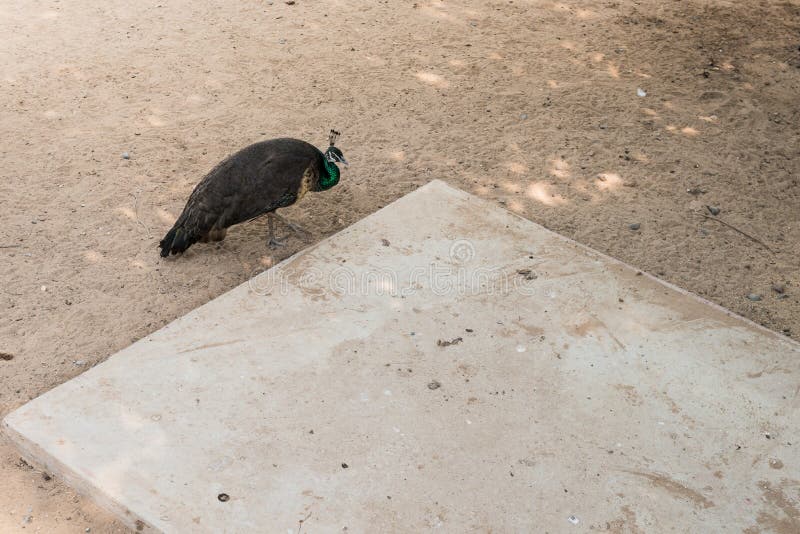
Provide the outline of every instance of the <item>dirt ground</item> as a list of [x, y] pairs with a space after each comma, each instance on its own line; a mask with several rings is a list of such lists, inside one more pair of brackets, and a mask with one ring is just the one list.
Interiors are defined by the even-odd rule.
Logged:
[[[0, 302], [0, 364], [0, 417], [291, 254], [342, 229], [435, 177], [487, 198], [549, 228], [689, 290], [779, 332], [800, 340], [800, 1], [539, 1], [531, 0], [285, 1], [103, 2], [8, 0], [0, 3], [0, 258], [3, 268]], [[160, 260], [155, 245], [177, 216], [194, 184], [222, 157], [253, 141], [280, 136], [302, 137], [323, 146], [331, 126], [344, 132], [339, 143], [351, 163], [340, 185], [327, 193], [309, 196], [283, 214], [314, 232], [311, 238], [292, 237], [279, 251], [266, 249], [264, 220], [235, 227], [221, 245], [197, 245], [177, 261]], [[127, 530], [60, 481], [22, 463], [13, 449], [0, 439], [0, 532], [123, 532]]]

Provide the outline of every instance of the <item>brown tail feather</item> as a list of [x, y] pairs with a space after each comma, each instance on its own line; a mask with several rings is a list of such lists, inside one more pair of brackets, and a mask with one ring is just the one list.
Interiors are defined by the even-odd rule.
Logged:
[[159, 243], [161, 257], [167, 257], [171, 254], [178, 254], [183, 252], [198, 240], [198, 237], [190, 234], [184, 227], [175, 225], [165, 236]]

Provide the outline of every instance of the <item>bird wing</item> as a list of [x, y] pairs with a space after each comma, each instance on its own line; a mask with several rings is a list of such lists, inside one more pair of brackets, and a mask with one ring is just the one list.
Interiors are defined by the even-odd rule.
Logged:
[[188, 200], [184, 213], [186, 217], [184, 225], [199, 229], [201, 234], [214, 228], [219, 229], [250, 220], [261, 215], [292, 204], [297, 200], [304, 174], [312, 163], [306, 154], [283, 153], [258, 161], [258, 158], [239, 155], [226, 159], [214, 168], [197, 186]]

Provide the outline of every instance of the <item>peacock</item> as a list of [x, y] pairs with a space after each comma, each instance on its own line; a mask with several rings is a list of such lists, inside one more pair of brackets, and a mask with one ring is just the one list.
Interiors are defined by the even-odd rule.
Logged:
[[[222, 241], [229, 226], [248, 221], [264, 214], [268, 216], [269, 246], [279, 246], [283, 243], [275, 238], [275, 210], [295, 204], [309, 191], [319, 192], [330, 189], [340, 181], [340, 171], [337, 163], [348, 165], [341, 150], [334, 145], [341, 133], [331, 129], [328, 149], [323, 153], [310, 143], [298, 139], [282, 138], [255, 143], [226, 158], [212, 169], [193, 190], [180, 216], [159, 244], [161, 257], [182, 253], [196, 242]], [[303, 231], [299, 227], [284, 220], [294, 231]]]

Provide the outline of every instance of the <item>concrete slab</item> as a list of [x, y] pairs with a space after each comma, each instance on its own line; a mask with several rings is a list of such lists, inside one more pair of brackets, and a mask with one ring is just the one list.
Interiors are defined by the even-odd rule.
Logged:
[[446, 532], [645, 532], [798, 531], [800, 347], [790, 341], [437, 180], [189, 314], [7, 416], [5, 429], [27, 456], [103, 503], [134, 528], [170, 532], [416, 532], [436, 529]]

